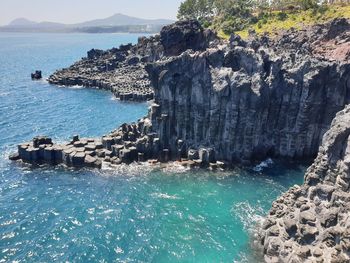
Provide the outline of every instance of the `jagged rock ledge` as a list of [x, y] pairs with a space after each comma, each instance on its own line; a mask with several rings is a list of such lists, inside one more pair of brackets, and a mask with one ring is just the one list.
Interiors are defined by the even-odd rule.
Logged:
[[175, 24], [164, 27], [161, 31], [159, 35], [148, 37], [140, 37], [136, 45], [129, 44], [125, 45], [105, 51], [101, 50], [93, 49], [87, 52], [87, 57], [75, 63], [68, 68], [59, 70], [48, 78], [49, 83], [58, 85], [69, 86], [74, 86], [95, 87], [111, 91], [118, 98], [122, 100], [144, 101], [153, 99], [153, 89], [150, 84], [148, 74], [144, 68], [147, 63], [158, 61], [169, 56], [175, 56], [180, 54], [187, 49], [200, 50], [206, 49], [211, 41], [218, 40], [211, 32], [203, 30], [197, 21], [192, 21], [179, 22]]
[[350, 262], [350, 106], [338, 113], [333, 121], [330, 129], [325, 135], [316, 160], [308, 170], [305, 176], [305, 183], [301, 186], [294, 186], [273, 203], [272, 208], [262, 228], [260, 239], [264, 252], [266, 262]]

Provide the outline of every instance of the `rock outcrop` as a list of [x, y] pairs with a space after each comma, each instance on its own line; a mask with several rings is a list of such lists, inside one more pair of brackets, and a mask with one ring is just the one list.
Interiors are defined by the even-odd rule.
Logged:
[[349, 43], [350, 39], [350, 25], [348, 20], [343, 18], [344, 19], [336, 19], [326, 24], [321, 24], [307, 27], [302, 30], [289, 30], [280, 35], [273, 40], [273, 44], [282, 48], [294, 50], [298, 52], [302, 51], [307, 52], [318, 58], [325, 58], [332, 61], [343, 61], [350, 60], [350, 47]]
[[[150, 76], [155, 92], [155, 104], [159, 105], [156, 111], [152, 111], [150, 116], [154, 131], [158, 133], [161, 145], [173, 152], [177, 151], [178, 141], [184, 142], [185, 152], [205, 150], [210, 153], [211, 159], [217, 159], [231, 163], [264, 159], [268, 157], [280, 157], [294, 159], [314, 158], [317, 154], [322, 137], [328, 129], [335, 114], [350, 102], [350, 61], [331, 61], [323, 57], [316, 57], [307, 48], [294, 52], [301, 44], [295, 39], [293, 44], [287, 48], [284, 44], [276, 45], [266, 37], [254, 38], [247, 42], [242, 41], [238, 36], [232, 36], [230, 44], [209, 48], [203, 52], [186, 51], [180, 55], [150, 64], [146, 68]], [[339, 37], [344, 36], [343, 31], [338, 29]], [[327, 28], [334, 30], [331, 23]], [[306, 40], [301, 37], [301, 42]], [[324, 35], [318, 35], [321, 39]]]
[[309, 28], [304, 31], [291, 30], [275, 39], [254, 36], [253, 31], [249, 40], [244, 42], [239, 36], [232, 35], [229, 42], [218, 41], [211, 31], [204, 31], [196, 21], [181, 22], [165, 27], [159, 37], [141, 38], [136, 46], [128, 45], [107, 51], [91, 50], [86, 58], [67, 69], [57, 72], [50, 78], [50, 82], [57, 84], [95, 86], [112, 90], [121, 99], [143, 100], [154, 97], [148, 116], [132, 124], [126, 124], [100, 139], [80, 139], [75, 136], [71, 142], [61, 145], [54, 144], [50, 138], [39, 137], [30, 142], [19, 145], [17, 154], [10, 156], [12, 160], [21, 160], [31, 163], [63, 164], [75, 167], [87, 166], [100, 168], [104, 163], [113, 166], [122, 163], [179, 160], [183, 165], [219, 168], [239, 162], [250, 162], [271, 157], [294, 159], [317, 158], [307, 172], [304, 185], [293, 187], [274, 203], [269, 215], [262, 228], [260, 239], [267, 262], [350, 262], [350, 105], [350, 99], [349, 22], [345, 20], [336, 20], [328, 24]]
[[272, 208], [262, 228], [261, 238], [266, 262], [350, 262], [350, 105], [338, 113], [332, 123], [331, 127], [324, 136], [317, 158], [305, 175], [305, 183], [301, 186], [296, 186], [292, 188], [273, 203]]
[[60, 70], [54, 73], [48, 80], [51, 84], [70, 86], [78, 85], [88, 87], [96, 87], [112, 91], [116, 97], [122, 100], [144, 101], [153, 99], [153, 88], [151, 87], [147, 72], [145, 70], [145, 65], [150, 62], [154, 62], [170, 55], [177, 55], [186, 49], [203, 50], [208, 46], [211, 41], [217, 40], [217, 38], [203, 29], [197, 21], [189, 20], [191, 21], [178, 22], [165, 27], [161, 30], [160, 35], [152, 36], [148, 38], [144, 37], [139, 38], [138, 43], [134, 45], [129, 44], [125, 45], [105, 51], [93, 49], [87, 52], [87, 57], [77, 62], [68, 68]]
[[[160, 161], [175, 160], [183, 161], [188, 165], [209, 166], [213, 168], [244, 162], [253, 162], [270, 157], [296, 159], [315, 158], [324, 133], [328, 130], [336, 113], [350, 103], [350, 60], [330, 60], [321, 54], [315, 55], [313, 49], [307, 48], [304, 30], [299, 35], [292, 30], [286, 37], [289, 41], [282, 39], [272, 40], [265, 36], [259, 37], [252, 35], [248, 41], [244, 41], [238, 36], [232, 35], [229, 42], [218, 41], [211, 31], [204, 31], [196, 21], [181, 22], [165, 27], [159, 36], [140, 39], [136, 46], [127, 45], [105, 52], [98, 50], [89, 51], [88, 58], [82, 61], [76, 72], [68, 68], [68, 75], [72, 73], [93, 85], [97, 84], [91, 78], [100, 75], [92, 73], [96, 67], [88, 67], [96, 63], [104, 63], [111, 54], [123, 64], [110, 74], [118, 74], [125, 71], [121, 79], [125, 85], [129, 85], [125, 79], [133, 75], [142, 76], [150, 82], [154, 90], [154, 100], [150, 108], [148, 116], [132, 126], [138, 127], [130, 130], [122, 127], [107, 136], [110, 140], [108, 145], [128, 149], [135, 146], [138, 150], [131, 156], [142, 155], [144, 159], [156, 159]], [[332, 34], [340, 44], [347, 40], [348, 21], [341, 20], [322, 26], [322, 31], [310, 29], [310, 38], [315, 42], [322, 41]], [[120, 96], [128, 99], [135, 99], [135, 93], [131, 92]], [[120, 158], [117, 151], [112, 151], [111, 157], [118, 163]], [[81, 70], [85, 70], [85, 65], [90, 73], [81, 75]], [[59, 81], [67, 80], [65, 77], [59, 77]], [[105, 147], [110, 152], [112, 147]], [[142, 74], [137, 70], [142, 68]]]

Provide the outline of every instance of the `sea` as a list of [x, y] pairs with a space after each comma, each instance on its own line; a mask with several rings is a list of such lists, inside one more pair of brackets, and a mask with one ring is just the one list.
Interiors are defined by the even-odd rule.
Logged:
[[[9, 154], [16, 151], [17, 144], [27, 141], [38, 135], [47, 135], [57, 142], [64, 142], [76, 134], [86, 137], [99, 137], [113, 130], [123, 123], [136, 121], [147, 114], [149, 104], [117, 101], [110, 92], [91, 88], [75, 87], [62, 87], [49, 84], [45, 79], [57, 69], [66, 67], [85, 56], [87, 51], [93, 48], [106, 49], [129, 43], [136, 43], [140, 34], [62, 34], [0, 33], [0, 263], [5, 262], [152, 262], [156, 263], [187, 262], [262, 262], [262, 258], [255, 246], [256, 229], [266, 215], [274, 200], [290, 187], [303, 182], [304, 165], [284, 164], [270, 160], [254, 167], [237, 168], [229, 171], [188, 170], [174, 164], [154, 167], [146, 164], [121, 165], [117, 170], [76, 170], [63, 167], [34, 167], [18, 162], [8, 161]], [[43, 70], [44, 80], [32, 81], [29, 75], [36, 70]]]

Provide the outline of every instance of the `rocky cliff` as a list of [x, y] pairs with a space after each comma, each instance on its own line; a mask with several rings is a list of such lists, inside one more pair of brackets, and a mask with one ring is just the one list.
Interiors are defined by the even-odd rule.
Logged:
[[[244, 41], [234, 34], [228, 42], [219, 41], [210, 31], [205, 31], [194, 21], [180, 22], [163, 29], [160, 36], [140, 40], [136, 46], [125, 46], [106, 52], [95, 50], [89, 52], [88, 57], [69, 69], [58, 72], [49, 79], [53, 83], [105, 87], [100, 83], [107, 83], [109, 89], [134, 99], [137, 93], [130, 85], [134, 83], [154, 88], [154, 100], [146, 117], [133, 124], [125, 124], [100, 139], [80, 138], [76, 135], [71, 142], [60, 145], [53, 144], [51, 138], [39, 137], [18, 146], [18, 152], [10, 159], [34, 163], [63, 164], [76, 167], [87, 166], [100, 168], [104, 163], [113, 166], [134, 161], [165, 162], [175, 159], [188, 166], [209, 166], [213, 169], [238, 162], [253, 161], [271, 157], [294, 159], [317, 158], [307, 172], [304, 185], [294, 187], [274, 203], [269, 215], [262, 228], [260, 239], [267, 262], [350, 262], [350, 256], [350, 107], [345, 105], [350, 104], [350, 26], [348, 21], [343, 19], [299, 31], [291, 30], [274, 39], [252, 35], [248, 41]], [[110, 72], [103, 67], [110, 57], [116, 68]], [[127, 93], [123, 93], [122, 83], [125, 83]]]
[[[234, 34], [228, 42], [219, 41], [212, 32], [203, 30], [196, 21], [178, 22], [164, 28], [159, 36], [141, 39], [136, 46], [129, 45], [105, 52], [96, 50], [90, 51], [88, 57], [71, 68], [55, 74], [50, 80], [57, 78], [58, 83], [67, 80], [66, 76], [74, 75], [73, 84], [78, 80], [95, 86], [96, 78], [105, 76], [94, 73], [96, 63], [105, 63], [106, 56], [121, 57], [122, 65], [110, 74], [114, 76], [123, 72], [119, 80], [128, 86], [127, 78], [134, 74], [136, 79], [141, 77], [154, 88], [154, 100], [147, 117], [132, 125], [125, 125], [98, 140], [97, 144], [102, 143], [104, 149], [80, 149], [87, 144], [74, 141], [65, 146], [69, 148], [76, 143], [79, 149], [73, 149], [71, 155], [78, 151], [87, 155], [98, 156], [97, 160], [115, 163], [136, 161], [139, 155], [144, 159], [155, 159], [160, 161], [179, 160], [190, 166], [196, 165], [216, 167], [243, 162], [250, 162], [271, 157], [294, 159], [314, 158], [317, 154], [322, 137], [328, 129], [337, 112], [350, 102], [350, 60], [348, 55], [329, 58], [330, 50], [318, 52], [314, 50], [321, 41], [325, 45], [332, 41], [333, 51], [349, 43], [350, 24], [347, 20], [341, 19], [325, 25], [313, 27], [301, 32], [289, 31], [275, 39], [270, 39], [266, 36], [258, 37], [252, 33], [248, 41], [244, 41]], [[129, 91], [127, 98], [137, 98], [136, 93]], [[26, 143], [28, 149], [32, 149], [35, 143]], [[28, 161], [27, 154], [12, 159], [20, 158]], [[46, 161], [34, 156], [33, 160]], [[123, 86], [117, 86], [118, 93]], [[83, 70], [88, 70], [88, 74], [84, 75]], [[119, 85], [117, 81], [112, 85]]]
[[305, 175], [305, 183], [301, 186], [296, 186], [292, 188], [276, 201], [274, 203], [266, 221], [265, 221], [261, 235], [261, 242], [264, 248], [265, 260], [271, 262], [350, 262], [350, 105], [338, 113], [332, 123], [331, 127], [324, 136], [317, 158]]
[[203, 52], [187, 51], [178, 56], [155, 62], [147, 67], [155, 93], [154, 97], [157, 110], [150, 113], [154, 131], [158, 133], [162, 149], [166, 148], [173, 152], [177, 151], [179, 141], [184, 143], [184, 151], [196, 155], [204, 150], [212, 162], [216, 159], [231, 163], [263, 159], [267, 157], [280, 157], [296, 159], [315, 157], [323, 135], [327, 131], [332, 120], [337, 112], [350, 102], [350, 64], [348, 59], [339, 61], [330, 60], [320, 54], [316, 55], [309, 50], [312, 45], [307, 46], [307, 39], [311, 37], [320, 42], [325, 40], [328, 35], [333, 34], [349, 45], [348, 34], [350, 27], [346, 20], [335, 21], [319, 30], [310, 30], [308, 38], [297, 32], [286, 34], [277, 41], [270, 41], [267, 37], [259, 38], [252, 37], [248, 42], [243, 41], [237, 36], [232, 36], [230, 44], [209, 48]]
[[78, 85], [88, 87], [96, 87], [112, 91], [116, 97], [122, 100], [145, 101], [153, 98], [153, 89], [150, 85], [149, 78], [144, 66], [148, 63], [160, 60], [164, 57], [178, 55], [187, 49], [200, 50], [205, 50], [211, 41], [215, 40], [215, 36], [208, 31], [204, 30], [197, 21], [192, 21], [180, 22], [164, 27], [161, 31], [159, 35], [148, 37], [141, 37], [136, 45], [127, 44], [106, 51], [93, 49], [87, 52], [87, 57], [75, 63], [68, 68], [59, 70], [49, 77], [48, 81], [52, 84], [70, 86]]

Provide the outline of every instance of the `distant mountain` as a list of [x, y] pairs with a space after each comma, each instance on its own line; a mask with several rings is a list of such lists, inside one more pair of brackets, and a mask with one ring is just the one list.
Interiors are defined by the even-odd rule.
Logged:
[[95, 27], [104, 26], [102, 27], [109, 26], [116, 26], [135, 25], [162, 25], [169, 24], [174, 22], [173, 20], [161, 19], [153, 19], [155, 20], [147, 19], [143, 19], [125, 15], [119, 13], [104, 19], [98, 19], [72, 25], [70, 26], [77, 27]]
[[50, 22], [37, 22], [29, 20], [25, 18], [19, 18], [14, 20], [7, 25], [0, 28], [0, 32], [77, 32], [98, 33], [131, 32], [144, 32], [151, 33], [158, 32], [162, 26], [175, 22], [173, 20], [163, 19], [145, 19], [133, 17], [118, 13], [112, 16], [102, 19], [98, 19], [75, 24], [66, 24]]
[[37, 22], [32, 21], [25, 18], [18, 18], [16, 19], [11, 22], [10, 22], [8, 26], [31, 26], [37, 24]]

